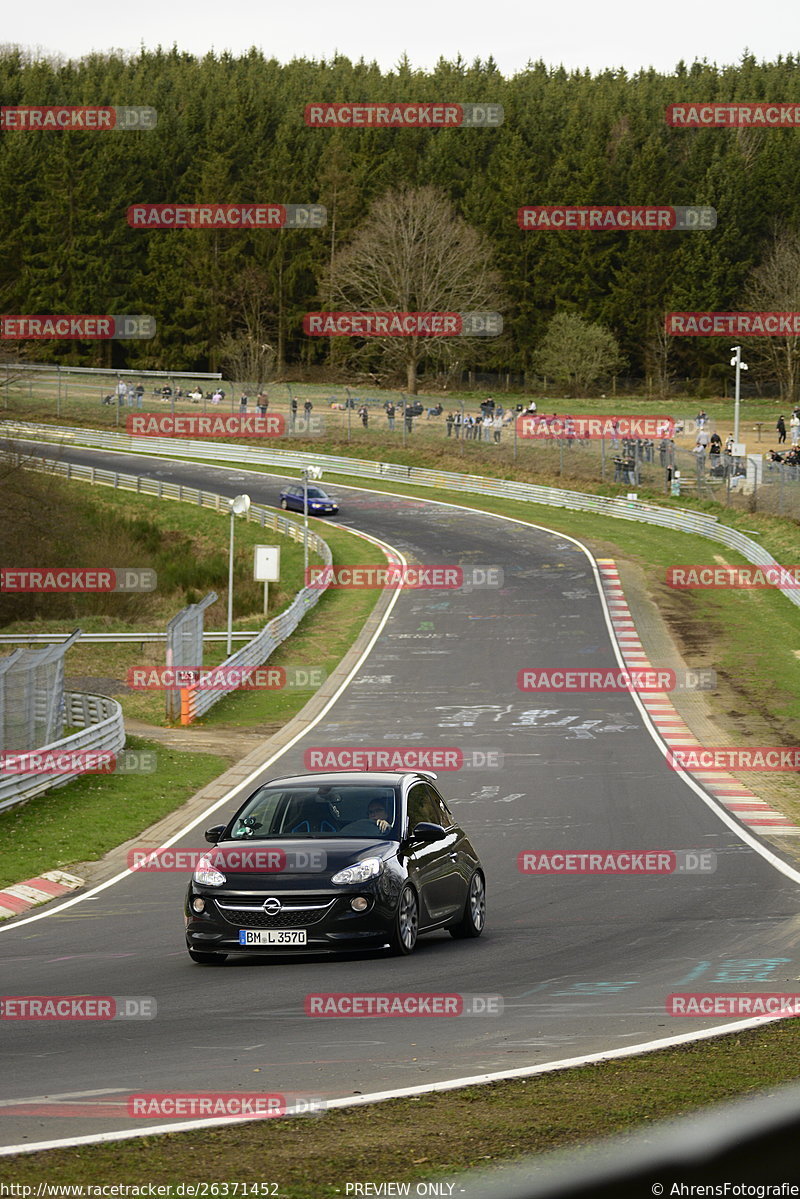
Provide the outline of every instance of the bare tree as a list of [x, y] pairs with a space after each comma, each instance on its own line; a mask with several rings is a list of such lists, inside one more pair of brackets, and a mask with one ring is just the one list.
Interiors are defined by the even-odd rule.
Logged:
[[649, 320], [649, 335], [644, 344], [648, 394], [652, 392], [654, 384], [657, 397], [663, 399], [670, 395], [671, 387], [671, 374], [669, 366], [669, 355], [672, 348], [672, 338], [667, 332], [662, 312]]
[[[788, 228], [775, 228], [770, 248], [761, 264], [753, 269], [744, 297], [747, 308], [756, 311], [770, 311], [793, 312], [800, 310], [800, 231]], [[788, 405], [800, 398], [800, 336], [760, 337], [748, 342], [748, 356], [764, 365], [778, 386], [781, 400]]]
[[591, 323], [574, 313], [560, 312], [551, 319], [535, 359], [538, 371], [577, 392], [586, 392], [594, 383], [619, 371], [625, 364], [613, 333], [598, 323]]
[[266, 273], [256, 266], [249, 266], [239, 275], [229, 297], [235, 316], [234, 331], [222, 338], [219, 347], [220, 358], [229, 377], [241, 383], [253, 384], [260, 389], [271, 376], [276, 362], [276, 350], [270, 338], [274, 320], [267, 284]]
[[[320, 291], [346, 310], [392, 312], [458, 312], [496, 310], [501, 300], [499, 275], [492, 267], [489, 241], [460, 217], [444, 194], [431, 186], [389, 192], [374, 203], [367, 218], [348, 245], [335, 254]], [[406, 336], [369, 339], [351, 350], [351, 355], [374, 360], [377, 350], [384, 366], [405, 374], [408, 394], [416, 394], [419, 367], [424, 360], [448, 364], [460, 350], [452, 343], [463, 339], [437, 336]]]

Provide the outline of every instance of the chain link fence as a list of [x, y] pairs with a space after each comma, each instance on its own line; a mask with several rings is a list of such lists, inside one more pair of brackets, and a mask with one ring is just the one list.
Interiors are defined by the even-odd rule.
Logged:
[[27, 752], [59, 740], [63, 736], [65, 711], [64, 658], [67, 650], [80, 636], [79, 629], [59, 644], [39, 649], [19, 649], [7, 658], [0, 660], [0, 751], [16, 753]]
[[[166, 666], [172, 669], [200, 669], [203, 665], [204, 621], [204, 611], [218, 599], [216, 592], [210, 592], [201, 602], [186, 606], [167, 623]], [[165, 698], [166, 716], [169, 721], [177, 721], [181, 715], [181, 693], [179, 689], [167, 689]]]

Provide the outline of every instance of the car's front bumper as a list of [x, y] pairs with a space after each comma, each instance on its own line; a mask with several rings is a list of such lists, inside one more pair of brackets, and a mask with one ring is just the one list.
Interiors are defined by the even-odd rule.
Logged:
[[[351, 888], [345, 892], [320, 891], [304, 894], [282, 894], [280, 898], [286, 906], [276, 917], [266, 914], [263, 909], [264, 894], [219, 891], [192, 883], [187, 894], [185, 913], [187, 947], [198, 951], [234, 953], [290, 953], [362, 947], [379, 947], [388, 941], [395, 915], [394, 906], [383, 897], [366, 889]], [[306, 930], [306, 945], [285, 944], [252, 946], [239, 944], [239, 931], [248, 929]], [[365, 912], [353, 911], [349, 901], [358, 896], [365, 898], [370, 906]], [[205, 911], [197, 914], [191, 906], [195, 897], [201, 897], [206, 905]], [[311, 910], [299, 910], [304, 905]]]

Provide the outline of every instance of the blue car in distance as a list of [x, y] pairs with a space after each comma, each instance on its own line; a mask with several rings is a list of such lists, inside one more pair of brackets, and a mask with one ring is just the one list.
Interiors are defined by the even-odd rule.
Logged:
[[[309, 514], [318, 516], [336, 514], [339, 510], [338, 503], [322, 489], [315, 485], [309, 485], [307, 489], [308, 509]], [[304, 511], [304, 489], [302, 484], [292, 484], [285, 486], [280, 495], [280, 507], [285, 510]]]

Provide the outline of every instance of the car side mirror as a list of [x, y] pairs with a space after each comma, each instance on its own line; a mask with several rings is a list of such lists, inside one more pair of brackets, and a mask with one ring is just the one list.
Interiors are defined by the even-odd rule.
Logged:
[[411, 840], [427, 843], [431, 843], [443, 839], [446, 835], [443, 826], [434, 823], [426, 822], [420, 822], [414, 828], [411, 835]]
[[227, 826], [225, 825], [217, 825], [205, 830], [204, 837], [206, 841], [212, 844], [217, 844], [221, 838]]

